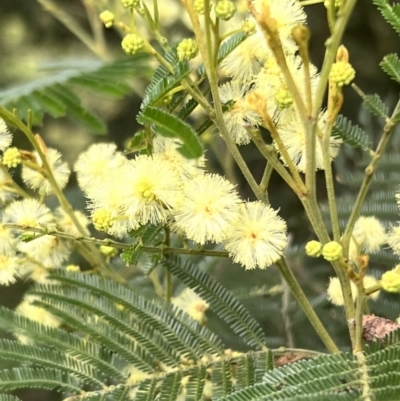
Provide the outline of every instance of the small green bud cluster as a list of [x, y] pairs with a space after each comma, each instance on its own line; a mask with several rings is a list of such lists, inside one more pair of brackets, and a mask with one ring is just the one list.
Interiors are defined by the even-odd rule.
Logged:
[[[334, 0], [334, 6], [336, 9], [340, 8], [343, 2], [343, 0]], [[327, 8], [331, 7], [330, 6], [331, 0], [325, 0], [324, 2], [324, 6]]]
[[284, 109], [290, 107], [293, 103], [293, 98], [290, 92], [285, 88], [281, 87], [275, 95], [275, 101], [276, 103], [280, 109]]
[[242, 23], [242, 29], [244, 33], [248, 36], [249, 36], [253, 35], [256, 31], [256, 24], [254, 21], [247, 19]]
[[115, 17], [113, 13], [107, 10], [106, 10], [99, 15], [100, 19], [104, 24], [106, 28], [108, 28], [112, 27], [115, 19]]
[[381, 283], [382, 289], [386, 291], [387, 292], [396, 293], [400, 292], [400, 264], [398, 264], [394, 269], [386, 272], [382, 275], [381, 279]]
[[312, 240], [307, 243], [305, 248], [306, 252], [307, 255], [311, 257], [317, 257], [321, 256], [321, 252], [323, 245], [318, 241]]
[[[204, 0], [194, 0], [194, 1], [193, 5], [196, 12], [200, 15], [204, 15], [205, 11], [205, 5]], [[210, 10], [212, 6], [212, 5], [211, 1], [210, 4]]]
[[355, 75], [355, 71], [349, 62], [345, 61], [338, 61], [332, 65], [331, 71], [329, 77], [331, 82], [335, 83], [341, 87], [345, 85], [349, 85], [352, 80], [354, 79]]
[[117, 255], [118, 254], [118, 250], [115, 247], [102, 245], [100, 248], [101, 253], [105, 255], [106, 256], [113, 257]]
[[197, 43], [194, 39], [188, 38], [183, 40], [182, 40], [177, 47], [177, 51], [178, 59], [181, 61], [187, 61], [195, 57], [198, 53], [198, 47]]
[[8, 168], [16, 168], [22, 161], [22, 159], [20, 151], [15, 147], [9, 147], [4, 153], [2, 163]]
[[324, 245], [318, 241], [312, 240], [314, 241], [309, 241], [306, 245], [306, 254], [311, 257], [317, 257], [322, 256], [328, 261], [335, 261], [339, 259], [343, 256], [343, 251], [342, 247], [338, 242], [334, 241], [329, 242]]
[[125, 52], [125, 53], [134, 55], [135, 54], [139, 53], [144, 47], [144, 39], [138, 35], [134, 33], [133, 33], [126, 35], [123, 39], [121, 44], [122, 48]]
[[141, 0], [121, 0], [122, 4], [125, 8], [133, 7], [137, 7], [139, 5], [140, 1]]
[[160, 99], [158, 103], [163, 106], [165, 106], [171, 103], [173, 99], [174, 93], [171, 91], [170, 91]]
[[332, 262], [333, 261], [339, 260], [343, 255], [343, 251], [342, 247], [338, 242], [334, 241], [330, 241], [324, 245], [321, 251], [322, 256], [328, 261]]
[[93, 213], [92, 220], [94, 226], [96, 230], [100, 231], [104, 231], [106, 232], [112, 227], [113, 223], [113, 219], [109, 210], [103, 209], [98, 209]]
[[232, 18], [234, 15], [236, 11], [236, 7], [234, 3], [232, 1], [228, 0], [222, 0], [217, 3], [215, 10], [215, 13], [217, 17], [221, 19], [226, 21]]

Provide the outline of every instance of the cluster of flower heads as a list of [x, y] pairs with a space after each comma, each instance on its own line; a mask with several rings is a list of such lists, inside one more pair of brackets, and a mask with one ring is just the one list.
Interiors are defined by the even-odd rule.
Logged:
[[[42, 202], [45, 196], [53, 193], [53, 189], [48, 176], [43, 168], [42, 160], [36, 152], [21, 151], [14, 147], [10, 147], [12, 140], [12, 136], [2, 119], [0, 119], [0, 151], [4, 152], [1, 162], [0, 177], [0, 206], [1, 210], [0, 235], [0, 285], [9, 285], [14, 283], [18, 277], [30, 277], [36, 281], [44, 280], [48, 274], [47, 269], [59, 267], [67, 261], [74, 247], [74, 241], [61, 239], [51, 235], [39, 235], [34, 239], [36, 234], [27, 230], [19, 230], [5, 225], [14, 225], [32, 228], [56, 229], [72, 235], [79, 235], [78, 230], [68, 214], [60, 207], [53, 211]], [[61, 154], [54, 149], [48, 149], [44, 145], [42, 149], [55, 181], [61, 190], [67, 183], [70, 173], [67, 164], [61, 161]], [[25, 185], [39, 194], [40, 201], [31, 197], [15, 183], [9, 170], [16, 167], [22, 162], [21, 178]], [[83, 213], [76, 211], [75, 216], [85, 230], [90, 222]]]
[[[286, 81], [273, 53], [269, 47], [260, 28], [251, 16], [245, 23], [254, 27], [254, 33], [247, 38], [222, 61], [222, 70], [232, 79], [220, 87], [220, 96], [223, 103], [233, 100], [233, 106], [223, 115], [231, 136], [238, 145], [244, 145], [250, 142], [248, 127], [256, 127], [264, 125], [260, 114], [266, 113], [276, 127], [279, 135], [293, 163], [298, 170], [304, 172], [306, 164], [305, 156], [306, 140], [301, 113], [286, 85]], [[305, 76], [305, 68], [301, 58], [297, 55], [298, 47], [292, 36], [292, 31], [297, 25], [306, 23], [306, 15], [299, 1], [293, 0], [252, 0], [256, 12], [260, 12], [263, 7], [267, 6], [271, 17], [275, 22], [286, 60], [287, 66], [304, 104], [307, 104], [306, 97], [307, 90]], [[316, 67], [309, 65], [309, 80], [313, 97], [319, 83], [319, 77]], [[324, 161], [322, 153], [322, 138], [318, 135], [316, 146], [316, 169], [324, 169]], [[332, 159], [336, 157], [341, 143], [340, 139], [330, 137], [330, 155]], [[258, 99], [262, 98], [265, 109], [260, 113], [251, 98], [252, 93], [257, 93]], [[317, 127], [323, 132], [326, 125], [326, 113], [321, 111]]]
[[234, 260], [249, 269], [267, 267], [280, 258], [286, 245], [286, 224], [271, 207], [260, 202], [243, 202], [232, 184], [220, 175], [206, 173], [203, 168], [205, 159], [191, 160], [185, 159], [178, 151], [179, 143], [172, 139], [159, 136], [154, 139], [152, 155], [139, 155], [130, 160], [116, 150], [116, 146], [112, 144], [95, 144], [80, 156], [75, 165], [79, 185], [88, 198], [94, 226], [98, 229], [120, 238], [144, 224], [166, 224], [172, 232], [201, 245], [210, 242], [223, 244]]

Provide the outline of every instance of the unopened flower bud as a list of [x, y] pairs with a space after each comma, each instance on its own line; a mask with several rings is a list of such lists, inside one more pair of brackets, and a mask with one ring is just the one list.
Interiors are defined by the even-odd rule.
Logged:
[[321, 251], [322, 256], [328, 261], [335, 261], [339, 259], [343, 256], [343, 252], [342, 247], [339, 243], [335, 241], [331, 241], [331, 242], [326, 243], [323, 247]]
[[22, 159], [20, 151], [15, 147], [11, 147], [6, 150], [3, 155], [3, 159], [2, 161], [4, 165], [8, 168], [16, 168], [22, 161]]
[[99, 15], [100, 19], [104, 24], [106, 28], [108, 28], [112, 27], [115, 19], [115, 17], [113, 13], [107, 10], [103, 12]]
[[93, 214], [92, 218], [93, 224], [96, 230], [100, 231], [104, 231], [106, 232], [112, 227], [113, 223], [113, 219], [109, 210], [103, 209], [97, 209]]
[[306, 252], [307, 255], [311, 257], [317, 257], [321, 256], [321, 252], [323, 245], [319, 241], [313, 240], [307, 243], [305, 248]]
[[[196, 12], [200, 15], [204, 15], [205, 11], [205, 5], [204, 0], [194, 0], [194, 8]], [[210, 1], [209, 6], [211, 10], [213, 4]]]
[[399, 264], [392, 270], [388, 271], [384, 273], [383, 274], [381, 278], [381, 285], [383, 290], [394, 293], [400, 292], [400, 264]]
[[118, 250], [115, 247], [102, 245], [101, 247], [100, 245], [100, 252], [106, 256], [113, 257], [117, 255], [118, 254]]
[[290, 92], [286, 89], [282, 87], [276, 92], [275, 97], [275, 102], [279, 108], [280, 109], [284, 109], [290, 107], [293, 103], [293, 98]]
[[221, 19], [226, 21], [232, 18], [234, 15], [236, 11], [236, 7], [234, 3], [232, 1], [228, 0], [221, 0], [220, 2], [219, 0], [215, 8], [215, 13], [217, 17]]
[[126, 8], [133, 7], [137, 7], [139, 5], [140, 1], [141, 0], [121, 0], [122, 5]]
[[66, 266], [65, 270], [71, 272], [78, 272], [80, 271], [80, 267], [77, 265], [71, 264], [67, 266]]
[[342, 5], [343, 1], [343, 0], [326, 0], [324, 1], [324, 5], [327, 9], [328, 7], [329, 9], [331, 2], [332, 1], [334, 2], [334, 6], [336, 10], [337, 9]]
[[159, 104], [164, 106], [168, 105], [172, 102], [174, 94], [172, 91], [170, 91], [159, 100], [158, 103]]
[[244, 33], [248, 36], [253, 35], [256, 31], [256, 24], [253, 20], [247, 19], [242, 23], [242, 29]]
[[134, 55], [141, 51], [144, 47], [144, 42], [143, 38], [136, 34], [132, 33], [127, 35], [123, 38], [121, 45], [125, 53]]
[[332, 65], [329, 77], [330, 81], [336, 84], [341, 87], [345, 85], [349, 85], [355, 76], [355, 71], [349, 62], [339, 61]]
[[177, 54], [180, 61], [187, 61], [195, 57], [198, 53], [198, 47], [197, 43], [194, 39], [188, 38], [182, 40], [177, 47]]

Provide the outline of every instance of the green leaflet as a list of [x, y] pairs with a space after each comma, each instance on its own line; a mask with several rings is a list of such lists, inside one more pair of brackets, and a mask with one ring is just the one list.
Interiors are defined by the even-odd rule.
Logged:
[[177, 149], [181, 154], [187, 158], [200, 158], [203, 154], [203, 147], [196, 133], [191, 126], [177, 117], [162, 110], [154, 107], [147, 107], [138, 115], [138, 122], [142, 124], [150, 124], [154, 126], [154, 130], [160, 135], [171, 138], [178, 138], [182, 141], [183, 145]]

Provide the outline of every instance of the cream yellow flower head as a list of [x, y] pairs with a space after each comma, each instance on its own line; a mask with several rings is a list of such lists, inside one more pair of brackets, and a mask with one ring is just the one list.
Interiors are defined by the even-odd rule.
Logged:
[[[42, 160], [36, 151], [32, 154], [39, 169], [33, 169], [24, 165], [22, 169], [22, 179], [27, 186], [37, 191], [42, 195], [48, 195], [53, 193], [54, 191], [50, 182], [47, 178], [46, 174], [40, 170], [43, 166]], [[52, 172], [56, 182], [61, 189], [65, 187], [68, 181], [70, 173], [70, 170], [66, 162], [62, 162], [60, 152], [54, 149], [48, 148], [45, 156]]]
[[198, 159], [187, 159], [179, 153], [178, 148], [182, 146], [182, 144], [177, 138], [168, 138], [158, 135], [153, 140], [153, 154], [157, 154], [157, 156], [171, 165], [181, 179], [190, 179], [199, 174], [204, 174], [205, 160], [204, 155]]
[[138, 223], [140, 224], [166, 222], [172, 211], [180, 201], [182, 196], [181, 188], [182, 184], [178, 175], [169, 162], [165, 161], [160, 155], [155, 154], [152, 156], [140, 155], [128, 163], [121, 177], [119, 186], [116, 192], [120, 198], [121, 209], [133, 226]]
[[233, 224], [238, 216], [238, 211], [240, 200], [232, 184], [222, 177], [214, 174], [206, 174], [195, 177], [191, 180], [186, 180], [183, 185], [183, 198], [175, 212], [176, 226], [185, 233], [186, 237], [200, 244], [203, 244], [208, 241], [221, 242], [229, 233]]
[[[328, 285], [327, 293], [327, 297], [330, 302], [334, 305], [339, 306], [343, 306], [344, 304], [344, 300], [341, 286], [338, 278], [336, 277], [332, 277], [334, 278], [330, 278], [329, 287]], [[357, 287], [355, 283], [351, 281], [350, 282], [351, 291], [353, 302], [355, 302], [358, 293], [357, 292]]]
[[101, 143], [92, 145], [89, 149], [82, 153], [75, 164], [74, 169], [77, 174], [78, 183], [80, 187], [85, 193], [90, 195], [92, 189], [97, 187], [103, 185], [105, 179], [111, 171], [119, 168], [125, 164], [127, 160], [120, 152], [116, 151], [116, 144]]
[[358, 218], [358, 219], [353, 230], [352, 237], [359, 246], [361, 251], [369, 253], [377, 252], [380, 248], [386, 241], [385, 227], [382, 224], [378, 219], [372, 216], [368, 217], [362, 216]]
[[251, 109], [245, 99], [245, 95], [249, 88], [239, 83], [239, 81], [231, 81], [224, 84], [219, 88], [220, 98], [223, 103], [226, 103], [232, 100], [233, 103], [228, 111], [224, 113], [224, 120], [229, 133], [237, 145], [242, 145], [250, 143], [250, 137], [246, 129], [259, 125], [261, 122], [260, 116]]
[[224, 242], [224, 246], [234, 261], [241, 264], [247, 269], [253, 269], [257, 267], [263, 269], [271, 265], [281, 257], [287, 244], [286, 223], [278, 216], [276, 211], [269, 206], [259, 202], [248, 202], [241, 205], [238, 218], [233, 225], [230, 233], [228, 237]]
[[199, 296], [190, 288], [186, 288], [176, 297], [172, 298], [172, 304], [184, 311], [191, 317], [195, 320], [202, 324], [205, 322], [205, 313], [210, 305]]
[[4, 151], [5, 149], [9, 147], [12, 141], [12, 135], [8, 129], [8, 128], [5, 122], [1, 117], [0, 120], [0, 151]]

